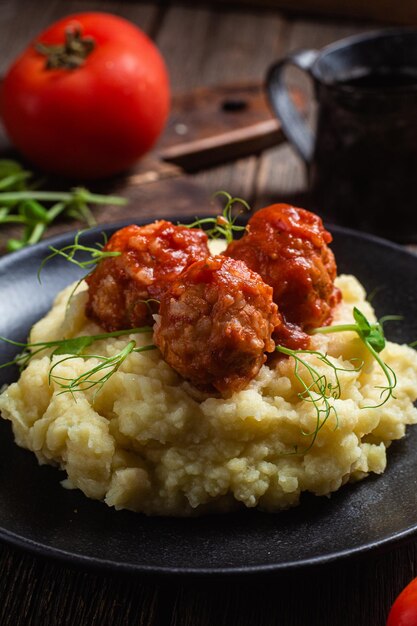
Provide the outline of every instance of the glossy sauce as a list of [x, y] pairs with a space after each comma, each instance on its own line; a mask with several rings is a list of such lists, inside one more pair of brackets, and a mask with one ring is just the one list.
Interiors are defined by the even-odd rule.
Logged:
[[327, 245], [332, 238], [329, 232], [324, 228], [320, 217], [308, 211], [284, 204], [274, 204], [259, 211], [248, 221], [248, 233], [240, 239], [229, 244], [225, 254], [244, 261], [248, 267], [259, 274], [273, 289], [274, 299], [285, 323], [277, 328], [274, 337], [275, 341], [293, 349], [306, 348], [309, 344], [309, 336], [305, 333], [313, 328], [330, 323], [334, 306], [340, 301], [340, 293], [334, 284], [336, 273], [336, 265], [333, 254]]

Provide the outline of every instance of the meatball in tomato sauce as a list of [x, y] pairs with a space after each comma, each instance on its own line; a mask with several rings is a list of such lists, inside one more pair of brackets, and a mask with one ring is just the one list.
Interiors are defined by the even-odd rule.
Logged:
[[86, 312], [87, 316], [109, 331], [138, 327], [148, 324], [153, 324], [152, 314], [159, 309], [159, 301], [169, 286], [186, 267], [198, 260], [205, 259], [209, 254], [207, 235], [202, 230], [173, 225], [167, 221], [158, 221], [145, 226], [130, 225], [114, 233], [105, 246], [104, 251], [118, 251], [120, 255], [103, 259], [86, 279], [89, 291]]
[[303, 332], [330, 323], [335, 305], [339, 302], [341, 297], [339, 289], [334, 285], [337, 269], [333, 253], [328, 246], [332, 239], [331, 235], [324, 227], [320, 217], [308, 211], [285, 204], [274, 204], [258, 211], [248, 222], [247, 233], [241, 239], [231, 242], [224, 254], [230, 257], [244, 261], [248, 267], [259, 274], [273, 289], [273, 297], [286, 323], [283, 327], [277, 329], [276, 340], [289, 345], [293, 336], [292, 343], [304, 347]]
[[243, 262], [222, 256], [215, 256], [195, 263], [185, 270], [162, 296], [159, 315], [155, 328], [154, 339], [164, 358], [178, 373], [198, 387], [209, 391], [213, 387], [225, 395], [244, 388], [257, 373], [266, 359], [265, 352], [273, 352], [275, 345], [271, 338], [273, 331], [280, 323], [277, 307], [272, 298], [272, 288], [264, 283], [260, 276], [248, 268]]

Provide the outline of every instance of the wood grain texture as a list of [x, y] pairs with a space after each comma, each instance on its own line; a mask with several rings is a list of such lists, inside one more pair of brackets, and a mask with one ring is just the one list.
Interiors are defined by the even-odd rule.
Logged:
[[417, 24], [417, 8], [414, 0], [405, 0], [394, 5], [391, 0], [297, 0], [296, 4], [293, 0], [211, 0], [223, 5], [246, 5], [271, 8], [272, 7], [290, 12], [294, 14], [319, 14], [323, 16], [341, 16], [345, 17], [378, 20], [392, 24]]
[[[157, 580], [132, 576], [107, 575], [71, 568], [4, 545], [0, 546], [0, 624], [10, 626], [88, 625], [107, 626], [131, 624], [145, 626], [384, 626], [389, 606], [399, 591], [417, 572], [417, 542], [413, 542], [383, 554], [286, 575], [237, 580]], [[52, 20], [68, 12], [97, 8], [124, 15], [146, 29], [156, 40], [168, 60], [174, 91], [234, 80], [251, 80], [263, 77], [270, 63], [296, 47], [321, 46], [344, 35], [366, 29], [368, 25], [343, 22], [284, 18], [280, 12], [238, 8], [170, 6], [167, 1], [159, 5], [111, 0], [98, 2], [46, 0], [4, 1], [0, 3], [0, 72], [27, 41]], [[128, 194], [132, 201], [124, 211], [108, 208], [100, 212], [100, 221], [115, 221], [123, 216], [155, 218], [155, 206], [160, 214], [179, 213], [194, 215], [215, 209], [210, 205], [210, 193], [223, 188], [249, 199], [257, 205], [288, 198], [304, 191], [303, 165], [288, 145], [265, 152], [261, 158], [251, 157], [192, 176], [156, 184], [140, 190], [123, 177], [113, 180], [110, 189]]]
[[[182, 167], [188, 172], [194, 172], [207, 167], [232, 161], [250, 155], [256, 155], [270, 147], [283, 143], [285, 139], [279, 120], [273, 115], [266, 97], [263, 81], [259, 81], [240, 83], [241, 82], [223, 83], [216, 86], [195, 88], [182, 94], [174, 95], [171, 104], [171, 112], [166, 129], [158, 143], [156, 151], [159, 158]], [[302, 111], [304, 106], [301, 95], [297, 91], [293, 98]]]
[[[236, 11], [174, 6], [167, 14], [157, 39], [158, 44], [168, 61], [174, 91], [233, 81], [262, 80], [270, 64], [284, 52], [286, 44], [286, 23], [279, 14], [268, 12], [259, 12], [254, 9]], [[194, 181], [206, 189], [208, 202], [213, 192], [224, 189], [237, 196], [242, 196], [251, 201], [254, 193], [257, 164], [256, 158], [248, 158], [237, 162], [235, 167], [218, 167], [203, 172], [193, 177]], [[181, 46], [178, 43], [187, 41], [187, 45]]]
[[35, 2], [31, 0], [0, 0], [0, 75], [4, 74], [10, 63], [26, 46], [35, 37], [52, 22], [68, 14], [91, 10], [109, 11], [127, 18], [134, 22], [147, 32], [152, 35], [159, 16], [159, 9], [155, 4], [145, 3], [132, 3], [127, 0], [116, 2], [109, 0], [97, 0], [85, 2], [84, 0], [43, 0]]

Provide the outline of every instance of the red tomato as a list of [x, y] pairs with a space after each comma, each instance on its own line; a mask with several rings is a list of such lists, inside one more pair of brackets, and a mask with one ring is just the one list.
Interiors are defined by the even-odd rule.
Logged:
[[403, 590], [396, 599], [389, 614], [386, 626], [417, 626], [417, 578], [415, 578]]
[[[55, 23], [35, 39], [10, 68], [3, 82], [1, 94], [1, 112], [4, 124], [13, 143], [29, 160], [47, 171], [73, 177], [92, 178], [103, 177], [123, 171], [129, 167], [152, 146], [163, 129], [169, 110], [169, 87], [166, 67], [160, 53], [150, 39], [136, 26], [124, 19], [109, 14], [92, 12], [69, 16]], [[74, 35], [78, 29], [83, 41], [74, 44], [87, 52], [81, 66], [70, 68], [66, 67], [46, 68], [47, 57], [38, 50], [39, 43], [45, 46], [64, 44], [67, 33]], [[74, 61], [74, 53], [60, 60], [58, 64]], [[91, 38], [94, 46], [90, 53]]]

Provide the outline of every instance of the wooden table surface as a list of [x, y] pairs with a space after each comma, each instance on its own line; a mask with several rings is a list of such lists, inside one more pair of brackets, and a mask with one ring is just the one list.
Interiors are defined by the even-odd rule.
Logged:
[[[291, 574], [248, 579], [198, 580], [187, 579], [161, 580], [79, 570], [29, 554], [7, 545], [0, 545], [0, 621], [1, 625], [120, 624], [188, 626], [227, 625], [277, 625], [288, 626], [315, 625], [378, 626], [384, 624], [390, 604], [403, 586], [416, 574], [417, 541], [382, 554]], [[262, 11], [234, 5], [230, 8], [182, 5], [166, 1], [152, 4], [103, 0], [94, 2], [67, 0], [1, 0], [0, 5], [0, 73], [4, 72], [10, 61], [31, 37], [52, 21], [65, 14], [88, 9], [100, 9], [123, 15], [139, 25], [154, 38], [167, 60], [174, 92], [231, 81], [261, 80], [270, 63], [290, 50], [310, 46], [319, 47], [343, 36], [369, 29], [369, 24], [327, 19], [287, 18], [274, 9]], [[118, 220], [128, 213], [139, 217], [155, 215], [155, 198], [160, 198], [160, 214], [184, 212], [200, 214], [205, 210], [211, 194], [220, 188], [245, 198], [256, 207], [301, 195], [305, 187], [303, 165], [287, 144], [267, 151], [258, 157], [253, 156], [171, 181], [175, 191], [168, 193], [166, 183], [156, 183], [127, 193], [133, 199], [129, 209], [95, 212], [99, 221]], [[121, 192], [128, 184], [120, 179], [115, 186]], [[59, 228], [73, 228], [68, 223]]]

